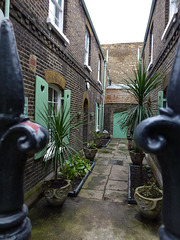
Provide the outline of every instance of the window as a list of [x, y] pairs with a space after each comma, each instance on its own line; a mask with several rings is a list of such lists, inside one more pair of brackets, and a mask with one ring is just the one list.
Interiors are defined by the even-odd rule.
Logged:
[[63, 105], [62, 100], [62, 92], [57, 86], [53, 85], [49, 85], [48, 92], [48, 105], [49, 103], [52, 107], [53, 106], [54, 109], [56, 114], [57, 114], [60, 108], [62, 108]]
[[150, 70], [153, 64], [153, 26], [152, 24], [150, 32], [149, 45], [149, 64], [147, 68], [147, 71], [151, 71]]
[[64, 0], [49, 0], [49, 12], [47, 20], [48, 25], [50, 30], [53, 29], [61, 38], [66, 44], [69, 44], [69, 40], [67, 38], [63, 33], [64, 11]]
[[85, 36], [85, 53], [84, 66], [90, 71], [92, 71], [90, 67], [90, 35], [88, 29], [86, 29]]
[[[71, 96], [71, 91], [69, 90], [61, 90], [61, 85], [59, 84], [57, 85], [53, 83], [53, 79], [46, 79], [49, 81], [46, 81], [42, 78], [40, 76], [36, 76], [36, 80], [35, 99], [35, 121], [49, 130], [49, 139], [51, 143], [51, 133], [50, 126], [47, 125], [47, 123], [41, 116], [43, 113], [45, 116], [46, 112], [44, 106], [48, 106], [48, 104], [52, 104], [54, 108], [56, 113], [64, 106], [66, 106], [68, 110], [70, 108]], [[40, 152], [35, 154], [34, 158], [37, 159], [43, 156], [46, 151], [46, 148]], [[61, 77], [60, 74], [55, 73], [54, 76], [57, 78], [55, 78], [57, 83], [58, 81], [58, 76]], [[68, 118], [70, 118], [70, 112], [69, 114]], [[68, 142], [68, 138], [66, 141]], [[46, 155], [49, 155], [49, 151], [48, 154]]]
[[100, 83], [98, 84], [102, 84], [101, 81], [101, 58], [99, 54], [98, 65], [98, 74], [97, 81]]
[[166, 0], [165, 5], [165, 29], [162, 36], [161, 40], [163, 41], [167, 38], [167, 34], [168, 35], [173, 24], [176, 20], [176, 15], [178, 11], [178, 0]]
[[[62, 92], [57, 86], [53, 85], [49, 85], [48, 90], [48, 103], [53, 109], [57, 117], [57, 115], [60, 109], [61, 108], [63, 107], [62, 98]], [[50, 140], [52, 139], [51, 126], [48, 126], [49, 136], [49, 142], [53, 142]], [[53, 116], [53, 111], [52, 114]]]
[[102, 111], [101, 113], [102, 108], [101, 110], [101, 104], [96, 103], [95, 116], [95, 130], [96, 132], [101, 130], [101, 115]]

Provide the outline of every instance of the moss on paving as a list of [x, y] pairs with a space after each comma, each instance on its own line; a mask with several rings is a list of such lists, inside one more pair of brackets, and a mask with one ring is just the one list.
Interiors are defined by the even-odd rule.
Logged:
[[160, 224], [160, 220], [154, 221], [147, 221], [141, 218], [138, 213], [135, 205], [129, 207], [128, 202], [120, 203], [115, 203], [104, 201], [95, 201], [87, 199], [73, 198], [68, 198], [62, 207], [54, 208], [48, 206], [43, 198], [37, 206], [30, 211], [29, 216], [32, 222], [32, 227], [33, 225], [31, 240], [92, 240], [96, 239], [101, 240], [107, 239], [112, 240], [148, 240], [158, 240], [158, 236], [157, 232]]

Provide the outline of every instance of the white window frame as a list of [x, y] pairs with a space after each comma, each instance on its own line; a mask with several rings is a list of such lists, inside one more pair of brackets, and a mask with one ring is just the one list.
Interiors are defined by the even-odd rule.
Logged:
[[169, 20], [167, 25], [162, 35], [161, 40], [164, 41], [165, 41], [168, 34], [169, 34], [170, 30], [171, 29], [173, 24], [174, 24], [175, 21], [176, 23], [176, 16], [178, 12], [178, 0], [169, 0]]
[[153, 63], [153, 31], [150, 36], [151, 38], [151, 57], [150, 62], [147, 68], [147, 70], [148, 72], [151, 67]]
[[[50, 30], [52, 30], [53, 29], [64, 42], [65, 44], [69, 44], [69, 42], [68, 38], [64, 35], [63, 31], [64, 15], [64, 0], [61, 0], [61, 6], [58, 2], [60, 1], [58, 0], [49, 0], [49, 12], [48, 16], [47, 21], [46, 21]], [[56, 10], [59, 14], [59, 18], [56, 17]]]
[[[52, 91], [52, 98], [50, 101], [48, 97], [48, 104], [57, 104], [57, 113], [59, 112], [60, 108], [64, 107], [63, 106], [63, 103], [62, 90], [60, 90], [57, 86], [53, 84], [49, 84], [48, 88], [48, 92], [51, 87]], [[53, 157], [54, 153], [53, 154], [53, 150], [50, 146], [47, 151], [45, 155], [44, 156], [44, 161], [47, 161]], [[49, 147], [51, 143], [51, 130], [50, 128], [48, 129], [49, 133]], [[54, 100], [54, 95], [55, 91], [56, 91], [58, 95], [57, 97], [57, 101]], [[61, 152], [61, 149], [58, 150]]]
[[90, 52], [90, 34], [88, 30], [89, 29], [86, 29], [85, 36], [85, 52], [84, 61], [84, 65], [87, 69], [88, 71], [92, 72], [92, 70], [89, 64]]
[[100, 131], [99, 127], [100, 125], [100, 120], [99, 122], [100, 116], [99, 118], [100, 114], [100, 106], [97, 102], [97, 109], [96, 116], [97, 120], [96, 127], [96, 132]]
[[101, 80], [100, 76], [101, 78], [101, 58], [99, 54], [98, 63], [98, 73], [97, 80], [100, 85], [102, 85]]

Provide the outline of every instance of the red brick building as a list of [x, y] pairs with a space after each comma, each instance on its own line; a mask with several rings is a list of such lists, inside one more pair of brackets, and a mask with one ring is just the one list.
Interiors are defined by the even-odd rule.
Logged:
[[[31, 119], [41, 123], [41, 121], [38, 117], [38, 109], [42, 109], [42, 103], [54, 102], [57, 108], [63, 107], [65, 103], [71, 107], [71, 114], [78, 113], [80, 118], [87, 117], [87, 124], [81, 127], [76, 136], [83, 142], [87, 141], [91, 132], [101, 128], [101, 115], [102, 95], [104, 56], [95, 30], [85, 4], [83, 0], [64, 0], [60, 1], [44, 0], [31, 0], [27, 1], [23, 0], [13, 0], [10, 6], [10, 19], [13, 24], [21, 63], [24, 82], [26, 102], [25, 111]], [[25, 197], [28, 204], [32, 202], [41, 192], [41, 181], [52, 171], [45, 170], [42, 158], [37, 155], [35, 156], [30, 156], [26, 165], [24, 190], [26, 194]], [[82, 150], [82, 143], [78, 142], [70, 133], [70, 142], [76, 150]], [[0, 1], [0, 8], [5, 13], [5, 1]]]

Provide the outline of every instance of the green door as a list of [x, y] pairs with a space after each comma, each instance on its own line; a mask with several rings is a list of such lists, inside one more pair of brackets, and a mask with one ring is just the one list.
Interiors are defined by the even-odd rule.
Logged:
[[120, 120], [122, 116], [121, 112], [117, 112], [119, 113], [114, 113], [113, 116], [113, 138], [121, 138], [126, 139], [127, 137], [127, 130], [121, 130], [120, 127], [120, 123], [118, 121]]

